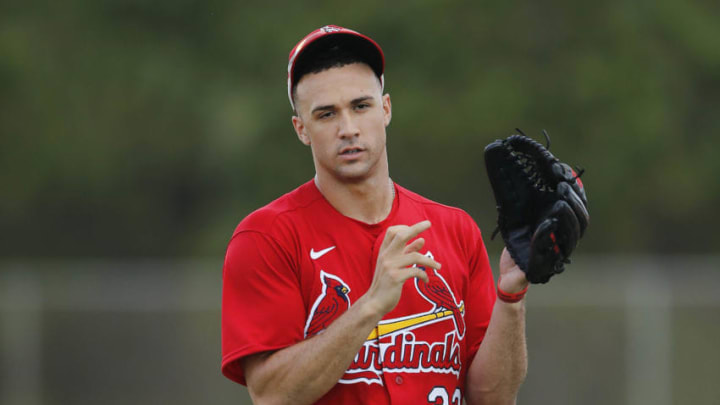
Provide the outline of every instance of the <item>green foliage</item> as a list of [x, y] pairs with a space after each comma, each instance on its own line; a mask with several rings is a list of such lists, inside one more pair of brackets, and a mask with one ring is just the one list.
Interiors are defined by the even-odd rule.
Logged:
[[337, 7], [336, 3], [316, 2], [311, 6], [295, 2], [159, 1], [77, 0], [43, 5], [17, 1], [0, 4], [0, 202], [1, 254], [6, 257], [221, 255], [235, 224], [254, 209], [313, 177], [311, 153], [295, 139], [285, 89], [287, 54], [296, 41], [312, 29], [334, 22], [373, 36], [384, 48], [387, 59], [387, 86], [394, 108], [388, 141], [392, 179], [431, 198], [469, 210], [487, 234], [494, 228], [495, 213], [481, 158], [484, 145], [519, 128], [537, 137], [545, 127], [553, 137], [552, 151], [562, 159], [584, 167], [593, 221], [581, 251], [709, 252], [718, 249], [720, 217], [713, 212], [720, 203], [720, 160], [713, 156], [720, 147], [720, 47], [720, 7], [709, 2], [523, 2], [367, 2]]

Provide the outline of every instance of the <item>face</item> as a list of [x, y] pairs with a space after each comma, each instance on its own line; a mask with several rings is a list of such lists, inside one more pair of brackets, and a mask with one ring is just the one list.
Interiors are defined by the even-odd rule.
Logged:
[[391, 107], [389, 94], [383, 96], [380, 83], [371, 68], [365, 64], [356, 63], [313, 74], [305, 75], [297, 85], [295, 103], [298, 115], [293, 118], [293, 125], [301, 142], [311, 147], [315, 166], [318, 175], [330, 175], [342, 182], [359, 182], [374, 176], [387, 176], [386, 128], [391, 118]]

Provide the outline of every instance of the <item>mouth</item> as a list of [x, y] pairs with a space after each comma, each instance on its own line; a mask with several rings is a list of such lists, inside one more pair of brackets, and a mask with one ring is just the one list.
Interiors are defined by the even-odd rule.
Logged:
[[344, 156], [350, 156], [350, 157], [358, 154], [364, 151], [364, 149], [360, 147], [352, 146], [354, 147], [346, 147], [342, 149], [341, 150], [339, 154], [339, 155]]

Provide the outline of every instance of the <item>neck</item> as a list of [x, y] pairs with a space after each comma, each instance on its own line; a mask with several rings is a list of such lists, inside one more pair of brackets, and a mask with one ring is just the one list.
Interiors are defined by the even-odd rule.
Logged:
[[347, 183], [341, 182], [331, 176], [327, 177], [315, 175], [315, 183], [321, 193], [332, 206], [343, 215], [368, 224], [374, 224], [383, 221], [389, 214], [392, 208], [395, 191], [392, 181], [387, 175], [376, 179], [369, 179], [356, 183]]

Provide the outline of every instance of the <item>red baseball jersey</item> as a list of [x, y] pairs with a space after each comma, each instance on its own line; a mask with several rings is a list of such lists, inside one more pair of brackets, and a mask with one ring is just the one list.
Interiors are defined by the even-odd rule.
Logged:
[[396, 195], [390, 214], [380, 223], [371, 225], [343, 216], [328, 203], [312, 180], [246, 217], [238, 226], [228, 246], [223, 273], [222, 320], [222, 371], [225, 376], [245, 385], [244, 373], [239, 360], [250, 354], [281, 349], [313, 336], [326, 328], [368, 290], [373, 277], [378, 251], [387, 228], [397, 224], [411, 225], [428, 218], [432, 223], [431, 228], [420, 234], [426, 241], [421, 253], [431, 256], [443, 265], [441, 271], [428, 268], [429, 284], [412, 278], [405, 283], [399, 304], [384, 317], [368, 337], [344, 375], [317, 404], [462, 404], [466, 372], [484, 336], [496, 297], [493, 278], [479, 229], [469, 215], [462, 210], [435, 203], [395, 184]]

